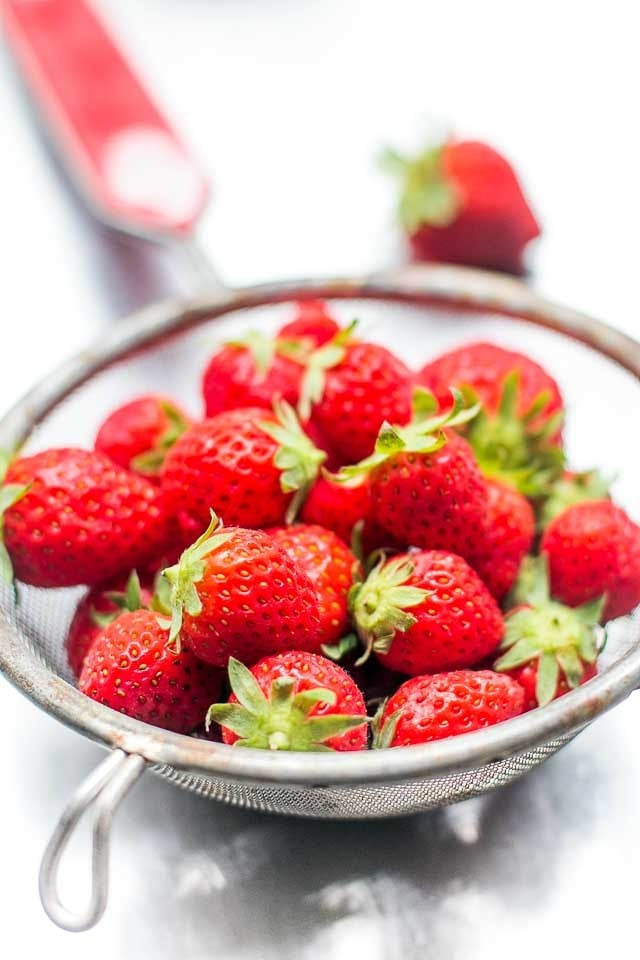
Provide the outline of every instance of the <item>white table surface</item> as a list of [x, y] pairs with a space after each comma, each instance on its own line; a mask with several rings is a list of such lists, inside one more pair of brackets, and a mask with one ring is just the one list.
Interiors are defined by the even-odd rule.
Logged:
[[[492, 141], [515, 158], [545, 227], [545, 237], [533, 254], [536, 288], [599, 315], [632, 333], [640, 326], [637, 287], [640, 146], [637, 134], [638, 65], [633, 4], [458, 2], [304, 0], [103, 0], [101, 5], [214, 179], [215, 196], [199, 235], [223, 276], [233, 284], [304, 274], [354, 273], [391, 264], [399, 255], [391, 223], [392, 191], [372, 162], [382, 142], [413, 143], [431, 124], [453, 119], [460, 131]], [[0, 685], [0, 728], [4, 745], [0, 807], [0, 914], [4, 944], [11, 954], [57, 958], [132, 958], [334, 960], [366, 955], [371, 960], [475, 960], [569, 954], [586, 958], [634, 954], [636, 940], [640, 701], [634, 696], [523, 781], [486, 798], [411, 819], [371, 824], [332, 824], [297, 822], [226, 809], [146, 776], [122, 808], [115, 829], [110, 906], [100, 928], [80, 936], [60, 932], [43, 916], [35, 887], [40, 855], [65, 798], [102, 755], [99, 749], [40, 713], [4, 682]], [[0, 401], [3, 409], [35, 379], [135, 306], [190, 286], [190, 275], [177, 260], [101, 234], [70, 195], [36, 132], [3, 50], [0, 65], [3, 356]], [[87, 876], [83, 849], [73, 849], [65, 877], [69, 890], [81, 896]]]

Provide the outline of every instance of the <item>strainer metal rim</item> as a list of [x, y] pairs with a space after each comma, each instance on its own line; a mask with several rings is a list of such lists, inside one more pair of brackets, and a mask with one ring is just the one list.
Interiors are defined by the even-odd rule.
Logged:
[[[450, 739], [396, 750], [333, 754], [273, 753], [249, 749], [242, 750], [165, 731], [128, 717], [85, 697], [74, 687], [53, 673], [17, 635], [4, 614], [0, 616], [0, 671], [31, 700], [58, 719], [104, 745], [138, 755], [149, 762], [218, 777], [262, 783], [318, 785], [395, 782], [444, 775], [521, 753], [542, 743], [571, 734], [626, 697], [640, 684], [640, 644], [595, 679], [546, 707], [489, 728]], [[142, 310], [103, 335], [99, 343], [71, 359], [39, 383], [0, 420], [0, 446], [10, 448], [26, 439], [32, 429], [62, 398], [99, 370], [155, 341], [235, 310], [311, 294], [319, 297], [381, 299], [418, 303], [440, 303], [493, 311], [537, 323], [584, 342], [614, 360], [640, 379], [640, 343], [589, 316], [543, 300], [520, 282], [501, 276], [463, 268], [431, 266], [407, 269], [393, 274], [351, 279], [304, 280], [275, 283], [216, 293], [196, 300], [164, 302]]]

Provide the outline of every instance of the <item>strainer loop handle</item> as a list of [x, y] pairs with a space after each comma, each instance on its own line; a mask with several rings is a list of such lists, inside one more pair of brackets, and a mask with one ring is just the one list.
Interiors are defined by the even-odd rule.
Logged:
[[[120, 803], [143, 772], [146, 763], [142, 757], [116, 749], [82, 783], [63, 811], [45, 851], [40, 869], [39, 884], [40, 897], [45, 911], [52, 921], [65, 930], [79, 932], [93, 927], [103, 915], [107, 903], [108, 891], [110, 834], [113, 815]], [[74, 911], [65, 906], [60, 898], [58, 884], [59, 867], [66, 848], [78, 823], [91, 806], [94, 806], [92, 832], [92, 879], [89, 899], [84, 909]]]

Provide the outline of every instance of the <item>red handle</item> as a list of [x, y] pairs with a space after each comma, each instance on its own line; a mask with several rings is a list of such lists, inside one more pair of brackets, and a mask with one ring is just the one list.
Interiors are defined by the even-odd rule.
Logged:
[[167, 122], [86, 0], [0, 0], [8, 40], [37, 104], [71, 172], [97, 216], [120, 229], [143, 234], [185, 234], [193, 227], [208, 199], [208, 182], [171, 126]]

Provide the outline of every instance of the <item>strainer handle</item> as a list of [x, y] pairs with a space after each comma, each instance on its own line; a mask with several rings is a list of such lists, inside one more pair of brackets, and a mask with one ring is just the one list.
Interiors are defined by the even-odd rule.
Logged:
[[[110, 834], [113, 815], [120, 803], [144, 771], [145, 759], [134, 754], [128, 754], [119, 749], [111, 752], [104, 762], [85, 779], [64, 809], [45, 851], [40, 869], [39, 886], [41, 900], [48, 917], [61, 928], [75, 933], [94, 927], [104, 913], [108, 895]], [[84, 909], [73, 911], [66, 907], [60, 899], [58, 883], [61, 859], [77, 825], [92, 805], [94, 807], [92, 830], [92, 880], [89, 900]]]

